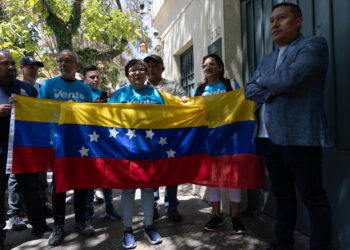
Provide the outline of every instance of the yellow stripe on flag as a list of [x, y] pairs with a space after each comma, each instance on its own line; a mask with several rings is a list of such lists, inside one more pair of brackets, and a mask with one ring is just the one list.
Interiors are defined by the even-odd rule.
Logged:
[[18, 120], [24, 121], [45, 122], [58, 123], [59, 119], [60, 106], [64, 101], [53, 100], [47, 99], [41, 99], [16, 95], [17, 102], [15, 104], [15, 119]]
[[208, 127], [213, 128], [232, 123], [237, 122], [244, 121], [255, 120], [254, 113], [256, 103], [245, 99], [244, 94], [244, 89], [242, 88], [237, 90], [224, 93], [207, 96], [193, 97], [188, 99], [187, 103], [183, 103], [180, 98], [160, 91], [164, 100], [166, 104], [177, 105], [202, 105], [204, 104], [207, 108], [208, 123]]
[[84, 103], [66, 102], [61, 105], [61, 115], [59, 123], [62, 124], [77, 124], [92, 125], [108, 127], [135, 128], [144, 129], [150, 128], [159, 129], [175, 128], [194, 127], [207, 126], [206, 113], [206, 109], [204, 105], [169, 105], [147, 104], [102, 104]]

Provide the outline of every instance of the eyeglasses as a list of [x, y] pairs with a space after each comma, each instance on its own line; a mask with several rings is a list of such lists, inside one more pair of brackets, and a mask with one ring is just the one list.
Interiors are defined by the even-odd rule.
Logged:
[[57, 62], [60, 64], [64, 63], [69, 64], [73, 63], [73, 60], [71, 59], [57, 59]]
[[141, 73], [143, 73], [147, 70], [144, 68], [131, 68], [129, 71], [129, 73], [136, 73], [137, 71]]
[[213, 62], [207, 63], [209, 64], [204, 64], [202, 65], [202, 69], [204, 69], [210, 66], [211, 67], [213, 67], [217, 65], [217, 63], [212, 61]]

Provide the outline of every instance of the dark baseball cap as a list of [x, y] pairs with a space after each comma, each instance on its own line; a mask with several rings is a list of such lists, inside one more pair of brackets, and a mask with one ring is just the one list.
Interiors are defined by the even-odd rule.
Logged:
[[151, 55], [150, 55], [146, 57], [145, 57], [143, 61], [147, 63], [147, 61], [152, 60], [154, 60], [159, 63], [163, 65], [164, 65], [162, 58], [160, 56], [153, 54]]
[[44, 64], [41, 62], [36, 60], [31, 56], [27, 56], [23, 58], [20, 61], [20, 65], [23, 66], [29, 65], [36, 64], [40, 67], [44, 67]]

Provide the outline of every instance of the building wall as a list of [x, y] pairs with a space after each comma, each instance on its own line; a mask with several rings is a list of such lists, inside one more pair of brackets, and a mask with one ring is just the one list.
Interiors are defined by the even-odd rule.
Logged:
[[165, 1], [157, 0], [152, 3], [152, 26], [158, 30], [162, 46], [161, 54], [166, 68], [164, 74], [166, 78], [173, 79], [180, 83], [181, 78], [180, 69], [180, 55], [193, 45], [194, 61], [194, 68], [195, 82], [198, 83], [204, 78], [201, 67], [202, 59], [208, 52], [208, 46], [218, 39], [222, 38], [222, 51], [223, 59], [225, 63], [226, 77], [237, 80], [242, 85], [242, 59], [240, 21], [240, 0], [191, 0]]

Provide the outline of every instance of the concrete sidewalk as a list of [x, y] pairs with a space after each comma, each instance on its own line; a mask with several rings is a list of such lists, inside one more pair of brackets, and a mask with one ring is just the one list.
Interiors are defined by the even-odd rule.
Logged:
[[[247, 228], [247, 234], [240, 236], [233, 234], [231, 221], [229, 216], [225, 215], [224, 225], [214, 232], [205, 232], [203, 228], [210, 217], [211, 211], [210, 205], [192, 195], [192, 185], [188, 184], [179, 186], [178, 197], [180, 204], [178, 209], [183, 217], [183, 221], [178, 223], [170, 222], [165, 215], [163, 202], [160, 202], [160, 213], [161, 217], [155, 221], [154, 226], [163, 238], [163, 243], [155, 246], [148, 243], [143, 237], [143, 216], [140, 199], [140, 194], [139, 189], [136, 193], [136, 204], [134, 213], [133, 226], [135, 236], [137, 243], [137, 249], [165, 249], [169, 250], [176, 249], [230, 249], [245, 250], [256, 249], [258, 250], [266, 248], [273, 235], [273, 223], [267, 218], [252, 216], [242, 216], [242, 220]], [[74, 225], [73, 204], [67, 205], [67, 212], [65, 228], [67, 235], [64, 240], [62, 245], [53, 249], [61, 249], [73, 250], [82, 249], [122, 249], [122, 242], [123, 226], [122, 221], [113, 221], [104, 217], [104, 205], [95, 205], [95, 214], [91, 223], [96, 228], [96, 234], [90, 238], [86, 238], [77, 234], [73, 231]], [[8, 231], [5, 243], [5, 249], [48, 249], [47, 239], [35, 239], [31, 234], [31, 229], [20, 232], [16, 232]], [[120, 198], [120, 190], [114, 190], [114, 203], [117, 210], [121, 213]], [[300, 244], [298, 243], [295, 249], [305, 249], [305, 241]], [[161, 201], [163, 201], [164, 193], [164, 189], [161, 187]], [[52, 218], [48, 220], [50, 226], [52, 226], [53, 222]]]

